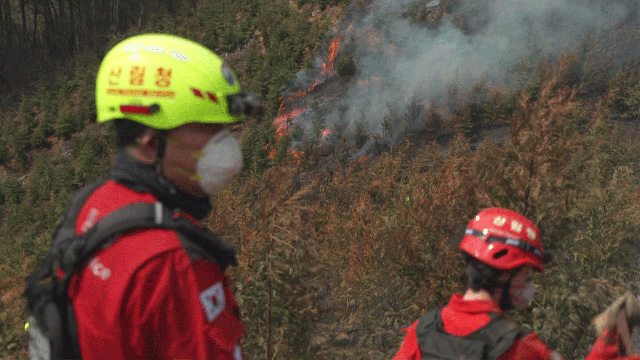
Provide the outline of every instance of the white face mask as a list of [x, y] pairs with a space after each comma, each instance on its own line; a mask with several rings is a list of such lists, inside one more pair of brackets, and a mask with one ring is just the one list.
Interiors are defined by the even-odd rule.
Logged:
[[531, 304], [534, 294], [535, 288], [533, 280], [529, 280], [523, 287], [518, 289], [514, 295], [512, 299], [514, 307], [519, 310], [526, 308]]
[[201, 150], [201, 157], [198, 158], [196, 166], [196, 175], [199, 183], [204, 192], [208, 194], [213, 194], [222, 190], [233, 181], [243, 168], [243, 158], [240, 146], [227, 128], [216, 133]]

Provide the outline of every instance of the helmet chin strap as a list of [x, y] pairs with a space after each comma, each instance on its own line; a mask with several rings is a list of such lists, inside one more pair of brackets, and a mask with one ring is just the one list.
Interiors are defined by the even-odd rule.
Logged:
[[172, 182], [163, 175], [162, 168], [162, 161], [164, 157], [166, 147], [168, 131], [166, 130], [160, 130], [158, 137], [158, 152], [155, 167], [156, 176], [161, 183], [166, 186], [171, 193], [174, 194], [176, 193], [176, 189]]
[[168, 131], [166, 130], [159, 130], [157, 140], [158, 138], [158, 151], [157, 158], [158, 162], [161, 162], [164, 157], [165, 153], [166, 145], [167, 141]]
[[515, 305], [514, 305], [509, 292], [511, 285], [512, 274], [511, 276], [510, 274], [508, 280], [498, 282], [499, 286], [501, 290], [501, 296], [498, 303], [501, 310], [505, 311], [515, 309]]

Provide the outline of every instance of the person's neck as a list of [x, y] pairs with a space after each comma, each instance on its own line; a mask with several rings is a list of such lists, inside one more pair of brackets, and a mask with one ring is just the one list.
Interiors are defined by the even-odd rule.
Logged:
[[479, 300], [497, 301], [493, 298], [489, 292], [483, 289], [479, 290], [480, 291], [475, 291], [471, 289], [467, 289], [466, 293], [463, 295], [462, 299], [466, 301]]
[[128, 145], [123, 150], [132, 157], [137, 160], [146, 164], [154, 164], [156, 160], [155, 154], [150, 154], [149, 152], [132, 145]]

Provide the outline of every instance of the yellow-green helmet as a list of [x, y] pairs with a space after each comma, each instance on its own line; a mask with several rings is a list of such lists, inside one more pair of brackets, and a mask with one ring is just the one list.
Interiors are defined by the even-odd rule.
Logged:
[[126, 39], [114, 46], [107, 54], [103, 60], [98, 71], [96, 89], [97, 121], [102, 122], [119, 118], [125, 118], [159, 130], [171, 129], [191, 122], [210, 123], [232, 123], [242, 119], [244, 115], [256, 112], [260, 105], [259, 97], [242, 93], [235, 75], [223, 63], [222, 59], [210, 50], [199, 44], [177, 36], [161, 34], [145, 34]]

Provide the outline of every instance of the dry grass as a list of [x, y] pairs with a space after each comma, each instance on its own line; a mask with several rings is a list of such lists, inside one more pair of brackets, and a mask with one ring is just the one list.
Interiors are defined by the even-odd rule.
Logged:
[[[401, 330], [428, 309], [447, 300], [458, 288], [457, 275], [460, 264], [457, 248], [466, 223], [481, 207], [502, 206], [524, 212], [540, 226], [545, 247], [556, 252], [558, 260], [541, 278], [531, 311], [513, 315], [570, 358], [584, 356], [594, 340], [587, 325], [591, 317], [625, 287], [633, 288], [638, 275], [633, 257], [640, 213], [638, 191], [640, 152], [638, 146], [615, 133], [606, 101], [579, 99], [579, 89], [567, 87], [560, 76], [571, 58], [546, 74], [536, 98], [521, 97], [515, 112], [506, 119], [512, 132], [502, 143], [486, 141], [475, 150], [465, 136], [457, 135], [445, 151], [435, 143], [417, 147], [404, 142], [373, 160], [357, 161], [325, 170], [290, 164], [247, 175], [214, 199], [214, 211], [206, 222], [238, 247], [241, 265], [231, 273], [248, 331], [244, 342], [248, 359], [389, 359], [402, 341]], [[84, 135], [71, 138], [81, 159], [71, 162], [55, 155], [38, 164], [39, 173], [25, 182], [21, 201], [2, 204], [0, 216], [21, 221], [0, 223], [0, 252], [0, 357], [24, 358], [23, 303], [18, 297], [21, 281], [44, 251], [53, 221], [70, 191], [62, 186], [69, 180], [76, 185], [100, 174], [98, 169], [107, 159], [92, 165], [108, 142], [106, 133], [95, 137]]]
[[405, 143], [372, 162], [356, 161], [331, 174], [291, 166], [253, 175], [218, 198], [210, 224], [238, 243], [241, 253], [241, 264], [234, 274], [248, 327], [246, 339], [247, 353], [256, 358], [265, 358], [269, 347], [272, 358], [375, 359], [390, 358], [402, 339], [401, 327], [407, 326], [427, 309], [446, 301], [453, 292], [460, 291], [456, 277], [460, 266], [457, 248], [465, 223], [480, 207], [503, 206], [523, 212], [540, 224], [544, 246], [558, 253], [558, 262], [539, 278], [540, 287], [531, 310], [514, 316], [538, 331], [549, 344], [571, 357], [584, 356], [594, 340], [588, 325], [591, 317], [625, 287], [632, 288], [637, 271], [630, 256], [636, 227], [640, 224], [637, 191], [637, 145], [620, 141], [608, 121], [608, 111], [595, 104], [586, 123], [573, 121], [575, 113], [589, 104], [575, 98], [578, 90], [560, 86], [556, 72], [549, 72], [537, 100], [522, 97], [516, 114], [510, 120], [511, 134], [503, 144], [486, 142], [474, 151], [464, 136], [455, 137], [446, 155], [436, 143], [417, 149]]

